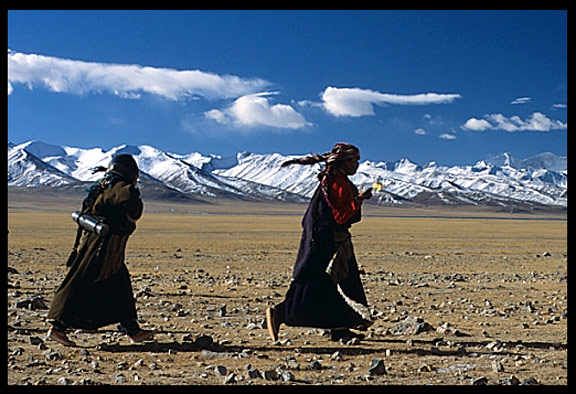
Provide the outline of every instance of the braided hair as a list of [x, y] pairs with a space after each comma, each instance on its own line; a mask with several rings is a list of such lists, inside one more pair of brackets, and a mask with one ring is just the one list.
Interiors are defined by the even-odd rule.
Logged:
[[335, 168], [334, 164], [350, 157], [356, 156], [359, 152], [359, 149], [354, 145], [346, 143], [337, 143], [330, 152], [327, 152], [323, 154], [311, 154], [307, 156], [286, 161], [281, 164], [281, 168], [283, 168], [293, 164], [306, 165], [310, 165], [322, 162], [326, 162], [326, 166], [322, 170], [318, 176], [318, 179], [321, 180]]

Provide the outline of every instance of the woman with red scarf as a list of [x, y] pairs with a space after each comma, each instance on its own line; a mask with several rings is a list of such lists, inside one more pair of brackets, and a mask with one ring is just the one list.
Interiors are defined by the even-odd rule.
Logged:
[[300, 245], [289, 288], [283, 302], [266, 310], [267, 327], [272, 340], [277, 341], [280, 325], [323, 328], [331, 330], [331, 340], [336, 341], [355, 337], [363, 338], [363, 334], [355, 333], [349, 329], [366, 330], [373, 322], [371, 318], [353, 250], [349, 228], [361, 219], [361, 205], [364, 200], [371, 198], [371, 189], [359, 192], [348, 176], [355, 174], [358, 168], [360, 157], [358, 147], [345, 143], [338, 143], [328, 152], [322, 155], [312, 155], [282, 163], [282, 167], [294, 164], [309, 165], [321, 162], [327, 163], [319, 175], [319, 185], [312, 198], [302, 221], [303, 230]]

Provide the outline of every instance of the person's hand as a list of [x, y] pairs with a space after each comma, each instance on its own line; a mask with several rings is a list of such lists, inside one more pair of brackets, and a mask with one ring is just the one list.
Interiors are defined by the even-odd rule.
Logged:
[[364, 200], [370, 199], [372, 196], [372, 187], [362, 191], [358, 194], [358, 197], [361, 201]]

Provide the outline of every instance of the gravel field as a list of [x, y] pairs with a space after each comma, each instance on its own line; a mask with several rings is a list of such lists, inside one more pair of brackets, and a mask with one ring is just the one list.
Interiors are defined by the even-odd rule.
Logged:
[[304, 205], [200, 204], [192, 206], [148, 203], [137, 229], [128, 242], [126, 262], [130, 270], [141, 326], [158, 330], [154, 341], [134, 345], [112, 325], [93, 332], [73, 331], [68, 335], [78, 346], [68, 348], [44, 338], [50, 325], [44, 320], [53, 294], [66, 273], [65, 260], [74, 241], [75, 226], [69, 216], [81, 200], [38, 203], [11, 199], [8, 206], [7, 381], [9, 385], [475, 385], [567, 385], [567, 215], [508, 214], [476, 211], [410, 211], [368, 207], [362, 222], [352, 227], [356, 257], [366, 272], [362, 278], [375, 321], [363, 341], [332, 342], [322, 329], [281, 326], [279, 341], [273, 342], [265, 330], [264, 311], [284, 298], [297, 252]]

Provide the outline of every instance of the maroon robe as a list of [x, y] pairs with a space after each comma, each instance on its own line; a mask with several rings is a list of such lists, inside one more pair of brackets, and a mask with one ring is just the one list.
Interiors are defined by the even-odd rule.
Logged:
[[366, 298], [359, 274], [356, 260], [353, 254], [349, 264], [349, 275], [336, 285], [326, 270], [338, 247], [334, 238], [334, 232], [347, 232], [352, 223], [360, 220], [361, 214], [359, 208], [357, 213], [348, 223], [340, 225], [335, 221], [332, 210], [319, 186], [311, 200], [302, 221], [303, 231], [290, 285], [284, 300], [274, 307], [279, 320], [289, 326], [298, 326], [330, 329], [351, 328], [364, 329], [372, 324]]

